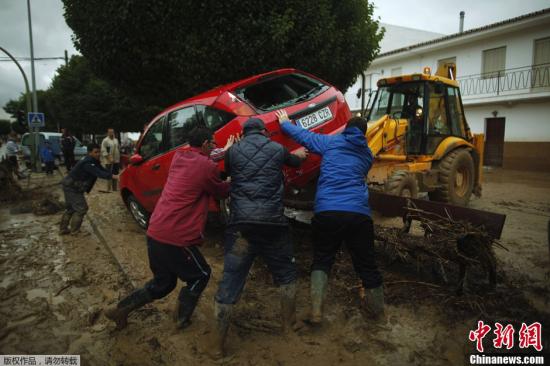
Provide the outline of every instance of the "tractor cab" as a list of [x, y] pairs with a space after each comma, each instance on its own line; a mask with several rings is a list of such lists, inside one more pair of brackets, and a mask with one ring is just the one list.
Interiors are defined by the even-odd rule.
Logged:
[[458, 85], [456, 81], [444, 77], [434, 76], [424, 73], [383, 79], [378, 82], [379, 87], [368, 114], [368, 121], [377, 121], [386, 116], [397, 121], [406, 120], [407, 129], [405, 139], [405, 150], [407, 155], [430, 155], [434, 154], [441, 142], [451, 135], [466, 140], [470, 140], [469, 128], [465, 119]]

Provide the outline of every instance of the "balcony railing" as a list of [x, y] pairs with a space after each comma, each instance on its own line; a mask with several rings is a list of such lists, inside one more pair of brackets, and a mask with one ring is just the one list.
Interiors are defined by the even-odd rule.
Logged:
[[473, 99], [483, 97], [506, 96], [512, 95], [543, 92], [550, 91], [550, 63], [508, 69], [489, 73], [463, 76], [456, 78], [460, 85], [461, 93], [464, 99]]

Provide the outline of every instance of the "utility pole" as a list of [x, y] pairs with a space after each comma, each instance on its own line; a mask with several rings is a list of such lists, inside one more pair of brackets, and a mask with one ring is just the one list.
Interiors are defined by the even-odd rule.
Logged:
[[[31, 72], [32, 92], [33, 112], [38, 112], [37, 98], [36, 89], [34, 57], [33, 38], [32, 28], [31, 11], [30, 0], [27, 0], [28, 19], [29, 29], [30, 50], [31, 62]], [[32, 159], [35, 171], [41, 171], [41, 165], [38, 157], [39, 139], [38, 135], [39, 127], [33, 127], [32, 135], [33, 139]]]
[[65, 66], [68, 66], [68, 52], [66, 49], [64, 52], [65, 62]]

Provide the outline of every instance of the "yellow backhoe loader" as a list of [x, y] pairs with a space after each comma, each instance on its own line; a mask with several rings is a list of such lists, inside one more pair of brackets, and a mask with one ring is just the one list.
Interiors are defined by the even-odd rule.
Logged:
[[385, 78], [378, 81], [378, 88], [367, 115], [369, 123], [367, 134], [368, 143], [375, 157], [375, 161], [368, 176], [369, 186], [381, 188], [384, 192], [394, 195], [415, 198], [422, 192], [427, 192], [431, 200], [444, 202], [456, 205], [467, 205], [472, 193], [479, 196], [481, 191], [484, 134], [472, 134], [465, 118], [458, 82], [455, 80], [456, 66], [451, 63], [440, 66], [435, 75], [431, 75], [430, 68], [425, 68], [422, 73]]

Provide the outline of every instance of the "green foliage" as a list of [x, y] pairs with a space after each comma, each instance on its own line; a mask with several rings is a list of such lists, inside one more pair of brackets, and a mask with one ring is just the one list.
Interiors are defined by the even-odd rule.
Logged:
[[[123, 95], [106, 82], [96, 77], [91, 70], [87, 61], [81, 56], [73, 56], [67, 65], [61, 66], [58, 70], [49, 89], [37, 91], [37, 95], [40, 112], [44, 112], [46, 117], [46, 131], [57, 131], [58, 127], [67, 128], [75, 134], [79, 135], [83, 133], [104, 133], [108, 127], [112, 127], [119, 131], [140, 131], [144, 123], [148, 121], [159, 110], [142, 105]], [[25, 98], [22, 94], [18, 100], [11, 100], [4, 106], [4, 110], [15, 118], [18, 110], [25, 110]]]
[[27, 128], [22, 126], [18, 123], [15, 121], [13, 122], [11, 122], [11, 130], [15, 131], [17, 133], [22, 135], [23, 134], [26, 132], [28, 132]]
[[11, 131], [11, 122], [8, 120], [0, 120], [0, 136], [4, 135], [8, 135]]
[[148, 105], [163, 107], [218, 85], [282, 67], [294, 67], [314, 74], [345, 90], [354, 82], [357, 75], [366, 69], [379, 50], [379, 43], [383, 33], [376, 21], [372, 19], [373, 7], [367, 0], [236, 0], [214, 1], [166, 0], [145, 1], [133, 0], [106, 1], [102, 0], [63, 0], [67, 22], [74, 32], [75, 47], [89, 60], [96, 74]]

